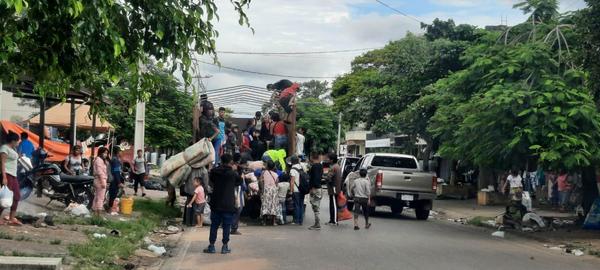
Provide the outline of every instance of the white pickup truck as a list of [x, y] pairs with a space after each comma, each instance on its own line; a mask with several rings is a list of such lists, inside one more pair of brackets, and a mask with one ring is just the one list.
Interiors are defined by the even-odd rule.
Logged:
[[[372, 183], [372, 203], [371, 211], [375, 211], [375, 206], [385, 205], [390, 206], [393, 213], [400, 214], [404, 207], [414, 208], [418, 220], [425, 220], [429, 217], [429, 213], [432, 208], [432, 201], [436, 198], [437, 178], [434, 174], [423, 171], [418, 161], [414, 156], [398, 154], [378, 153], [370, 153], [360, 159], [354, 169], [346, 178], [344, 182], [344, 191], [347, 196], [349, 190], [352, 186], [354, 179], [358, 178], [360, 169], [367, 169], [368, 173], [367, 175]], [[352, 198], [349, 198], [348, 208], [352, 209], [353, 205]]]

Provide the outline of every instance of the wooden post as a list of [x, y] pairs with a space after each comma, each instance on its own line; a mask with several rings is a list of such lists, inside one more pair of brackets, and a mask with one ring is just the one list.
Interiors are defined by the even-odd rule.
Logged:
[[75, 110], [75, 98], [71, 98], [70, 111], [70, 123], [71, 131], [70, 142], [70, 146], [69, 153], [72, 154], [73, 148], [75, 145], [76, 139], [76, 135]]
[[[92, 140], [92, 146], [91, 151], [90, 164], [93, 164], [95, 154], [95, 150], [96, 126], [96, 115], [97, 117], [96, 111], [95, 109], [91, 109], [93, 110], [92, 115], [92, 128], [91, 132]], [[92, 168], [94, 167], [92, 166], [91, 165], [90, 172], [93, 173]]]
[[44, 97], [40, 97], [40, 112], [39, 131], [39, 149], [43, 149], [44, 145], [45, 135], [45, 118], [46, 102]]
[[295, 103], [292, 108], [292, 112], [288, 115], [288, 119], [290, 122], [290, 126], [288, 130], [288, 151], [287, 156], [291, 156], [296, 154], [296, 140], [297, 142], [296, 133], [296, 122], [297, 110], [297, 106]]

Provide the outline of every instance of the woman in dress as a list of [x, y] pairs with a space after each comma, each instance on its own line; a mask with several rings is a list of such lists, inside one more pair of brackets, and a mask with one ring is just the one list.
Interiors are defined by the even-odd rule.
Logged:
[[98, 151], [98, 155], [95, 159], [93, 163], [94, 182], [95, 194], [93, 202], [92, 209], [95, 215], [100, 215], [100, 211], [102, 211], [107, 187], [108, 176], [107, 165], [108, 153], [108, 149], [102, 146]]
[[278, 193], [278, 175], [275, 170], [275, 165], [273, 161], [269, 160], [267, 163], [266, 170], [262, 172], [261, 179], [262, 185], [261, 208], [261, 215], [263, 219], [264, 224], [270, 225], [274, 225], [275, 221], [275, 217], [281, 213], [281, 207], [279, 202]]
[[[20, 198], [20, 190], [17, 178], [17, 163], [19, 156], [16, 149], [19, 143], [19, 135], [13, 132], [9, 132], [6, 137], [6, 143], [0, 147], [0, 161], [2, 181], [2, 186], [6, 185], [13, 193], [13, 201], [10, 210], [10, 214], [7, 220], [9, 225], [18, 226], [23, 225], [16, 217], [16, 212]], [[0, 216], [4, 209], [0, 208]], [[0, 221], [0, 224], [5, 224], [5, 221]]]

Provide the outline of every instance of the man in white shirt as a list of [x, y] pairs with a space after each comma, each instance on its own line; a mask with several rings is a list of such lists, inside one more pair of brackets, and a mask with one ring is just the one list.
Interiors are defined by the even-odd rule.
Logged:
[[305, 196], [301, 193], [299, 189], [300, 183], [300, 171], [304, 171], [299, 161], [299, 157], [295, 156], [290, 157], [290, 162], [292, 166], [290, 170], [290, 190], [292, 194], [292, 198], [294, 202], [294, 223], [298, 225], [302, 225], [303, 223], [304, 198]]

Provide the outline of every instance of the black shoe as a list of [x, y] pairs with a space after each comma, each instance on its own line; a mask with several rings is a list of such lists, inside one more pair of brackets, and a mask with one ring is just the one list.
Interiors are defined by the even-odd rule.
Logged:
[[227, 254], [231, 253], [231, 249], [228, 248], [228, 245], [223, 245], [221, 252], [223, 254]]
[[354, 230], [359, 230], [360, 228], [358, 226], [354, 226]]
[[371, 227], [371, 223], [370, 223], [366, 225], [365, 228], [365, 229], [369, 229]]
[[146, 193], [142, 193], [142, 197], [145, 197], [146, 195]]
[[202, 251], [205, 253], [212, 254], [216, 253], [216, 250], [214, 245], [210, 245], [205, 249]]

